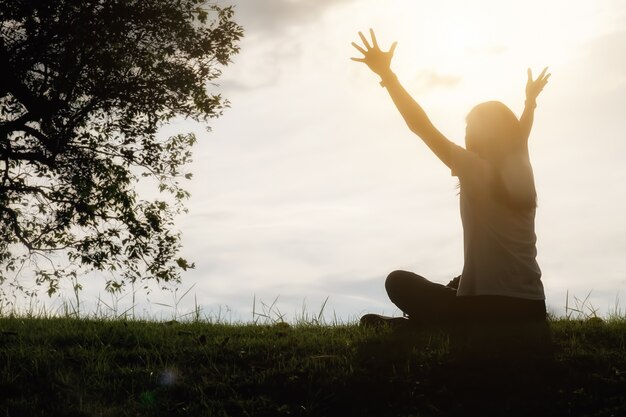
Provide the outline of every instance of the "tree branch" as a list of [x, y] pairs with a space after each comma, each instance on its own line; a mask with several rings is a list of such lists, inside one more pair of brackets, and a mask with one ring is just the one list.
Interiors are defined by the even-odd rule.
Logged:
[[11, 150], [5, 149], [0, 149], [0, 155], [6, 160], [14, 160], [19, 161], [19, 160], [35, 162], [39, 162], [47, 166], [51, 167], [54, 161], [52, 158], [46, 157], [43, 153], [39, 152], [15, 152]]
[[34, 120], [32, 113], [28, 112], [15, 119], [4, 123], [0, 123], [0, 137], [7, 135], [11, 132], [17, 130], [25, 125], [26, 122]]
[[26, 239], [19, 224], [15, 211], [3, 205], [0, 205], [0, 211], [8, 214], [10, 218], [11, 222], [10, 222], [12, 230], [14, 231], [15, 235], [26, 248], [31, 252], [33, 251], [33, 247], [30, 241]]
[[4, 40], [0, 38], [0, 66], [5, 70], [3, 75], [0, 79], [0, 91], [6, 92], [10, 92], [28, 111], [34, 115], [42, 115], [47, 113], [51, 113], [58, 108], [49, 102], [43, 102], [32, 94], [32, 93], [15, 75], [9, 60], [9, 56], [4, 44]]

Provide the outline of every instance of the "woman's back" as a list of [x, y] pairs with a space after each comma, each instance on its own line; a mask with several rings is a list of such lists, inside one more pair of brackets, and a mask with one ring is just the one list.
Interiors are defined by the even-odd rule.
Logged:
[[[506, 199], [521, 200], [534, 196], [534, 181], [530, 164], [525, 162], [523, 157], [510, 159], [507, 167], [497, 171], [491, 164], [474, 153], [451, 143], [451, 167], [453, 175], [458, 176], [460, 183], [460, 208], [464, 234], [464, 267], [457, 294], [458, 296], [497, 295], [540, 300], [546, 299], [541, 281], [541, 271], [536, 261], [535, 206], [519, 207], [512, 202], [497, 195], [498, 190], [494, 185], [499, 179], [507, 193]], [[501, 171], [505, 169], [506, 175]]]

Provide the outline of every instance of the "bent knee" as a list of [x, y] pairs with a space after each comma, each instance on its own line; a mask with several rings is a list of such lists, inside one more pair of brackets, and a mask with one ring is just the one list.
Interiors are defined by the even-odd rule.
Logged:
[[388, 275], [385, 281], [385, 288], [388, 294], [397, 294], [402, 291], [402, 289], [405, 285], [407, 279], [411, 273], [403, 270], [395, 270]]

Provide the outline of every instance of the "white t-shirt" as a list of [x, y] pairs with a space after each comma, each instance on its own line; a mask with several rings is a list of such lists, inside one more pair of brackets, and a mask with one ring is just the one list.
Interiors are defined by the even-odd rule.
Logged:
[[[464, 266], [456, 296], [497, 295], [537, 300], [545, 300], [545, 295], [541, 279], [541, 271], [536, 261], [536, 237], [534, 225], [535, 209], [521, 210], [514, 210], [494, 198], [492, 184], [494, 172], [491, 164], [474, 153], [450, 142], [450, 164], [453, 176], [458, 176], [460, 183], [460, 207], [464, 236]], [[531, 166], [527, 156], [521, 155], [509, 161], [501, 175], [509, 193], [535, 193], [534, 182]]]

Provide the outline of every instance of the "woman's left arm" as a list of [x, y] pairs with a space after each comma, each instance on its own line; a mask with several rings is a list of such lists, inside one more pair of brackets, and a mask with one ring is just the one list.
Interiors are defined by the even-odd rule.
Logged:
[[520, 117], [521, 135], [524, 142], [528, 141], [534, 118], [534, 111], [536, 107], [536, 99], [547, 83], [551, 73], [546, 74], [547, 68], [546, 66], [536, 80], [533, 80], [532, 76], [532, 72], [530, 68], [527, 70], [528, 78], [526, 88], [526, 96], [525, 107], [522, 116]]

